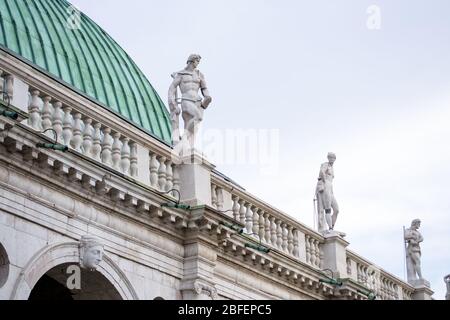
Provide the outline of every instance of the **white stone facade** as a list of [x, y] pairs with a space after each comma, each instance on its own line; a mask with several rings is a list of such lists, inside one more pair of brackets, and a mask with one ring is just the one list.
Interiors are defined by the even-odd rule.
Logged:
[[[95, 272], [82, 271], [81, 289], [72, 289], [73, 299], [246, 299], [369, 299], [372, 292], [379, 299], [412, 299], [417, 293], [413, 287], [381, 269], [371, 273], [372, 264], [347, 249], [348, 243], [338, 236], [326, 238], [226, 180], [213, 170], [214, 166], [206, 162], [199, 164], [178, 164], [182, 159], [174, 158], [169, 147], [127, 123], [47, 76], [0, 50], [1, 84], [13, 98], [11, 107], [19, 113], [18, 121], [0, 115], [0, 299], [27, 299], [37, 291], [36, 286], [44, 277], [65, 286], [71, 275], [64, 272], [70, 266], [77, 266], [80, 260], [79, 241], [85, 235], [96, 236], [104, 246], [103, 258]], [[36, 147], [41, 142], [54, 143], [53, 139], [40, 133], [45, 126], [59, 131], [70, 148], [66, 153]], [[181, 202], [194, 206], [189, 208], [176, 207], [177, 191], [181, 192]], [[433, 293], [424, 289], [417, 298], [425, 299]], [[332, 280], [323, 269], [333, 272]]]

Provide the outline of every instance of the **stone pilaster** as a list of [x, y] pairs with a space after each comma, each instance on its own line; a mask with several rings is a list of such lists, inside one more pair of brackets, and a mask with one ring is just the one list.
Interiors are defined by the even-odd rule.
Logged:
[[217, 260], [217, 250], [212, 243], [202, 236], [201, 231], [194, 227], [193, 230], [189, 231], [188, 239], [185, 243], [183, 275], [183, 278], [180, 289], [184, 300], [206, 300], [217, 299], [217, 292], [213, 278]]

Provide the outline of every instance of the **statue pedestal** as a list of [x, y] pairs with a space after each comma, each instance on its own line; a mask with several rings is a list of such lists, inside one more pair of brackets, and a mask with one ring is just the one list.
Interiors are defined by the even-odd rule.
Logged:
[[323, 269], [329, 269], [332, 271], [335, 278], [343, 277], [347, 274], [346, 247], [350, 244], [341, 237], [339, 231], [332, 231], [324, 232], [325, 241], [322, 247], [323, 248], [324, 258]]
[[204, 156], [194, 149], [191, 154], [185, 155], [180, 158], [181, 162], [179, 166], [180, 183], [181, 197], [181, 202], [192, 206], [205, 205], [211, 206], [211, 172], [214, 167], [211, 163], [206, 160]]
[[319, 232], [326, 238], [329, 237], [335, 237], [335, 236], [343, 238], [346, 236], [346, 233], [335, 230], [324, 230]]
[[412, 295], [412, 299], [415, 300], [433, 300], [432, 295], [435, 293], [430, 289], [429, 285], [430, 286], [429, 282], [425, 280], [416, 280], [419, 284], [420, 282], [424, 284], [421, 284], [413, 285], [415, 289], [413, 294]]
[[415, 280], [411, 280], [407, 282], [414, 287], [426, 287], [430, 288], [430, 282], [424, 279], [417, 279]]

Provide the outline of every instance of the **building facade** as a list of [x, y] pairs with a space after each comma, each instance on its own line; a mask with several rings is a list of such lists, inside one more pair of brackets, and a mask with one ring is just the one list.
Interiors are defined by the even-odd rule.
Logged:
[[[254, 196], [220, 173], [199, 153], [184, 158], [174, 154], [170, 141], [170, 119], [162, 100], [141, 71], [111, 37], [84, 14], [72, 21], [71, 5], [64, 0], [46, 1], [0, 0], [0, 239], [0, 299], [177, 299], [318, 299], [383, 299], [394, 300], [431, 299], [432, 291], [426, 287], [414, 287], [348, 249], [349, 242], [337, 235], [324, 236]], [[80, 239], [94, 235], [104, 249], [95, 270], [79, 268], [83, 256]], [[74, 28], [70, 23], [81, 23], [82, 28]]]

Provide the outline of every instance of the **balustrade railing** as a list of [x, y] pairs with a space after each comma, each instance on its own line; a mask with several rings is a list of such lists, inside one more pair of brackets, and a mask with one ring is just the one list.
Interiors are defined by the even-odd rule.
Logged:
[[45, 131], [50, 138], [54, 138], [54, 134], [51, 129], [56, 133], [57, 143], [66, 145], [70, 148], [106, 165], [124, 174], [136, 177], [138, 172], [137, 144], [129, 138], [122, 132], [114, 130], [101, 123], [100, 116], [95, 119], [83, 113], [82, 109], [77, 109], [70, 106], [63, 105], [62, 102], [36, 89], [30, 89], [30, 102], [28, 106], [29, 119], [28, 120], [28, 125], [37, 131]]
[[[323, 268], [323, 263], [322, 236], [312, 231], [311, 232], [303, 225], [279, 211], [271, 207], [244, 191], [230, 187], [224, 189], [223, 182], [219, 182], [213, 176], [213, 181], [211, 185], [211, 203], [217, 210], [230, 212], [234, 220], [241, 222], [245, 227], [244, 232], [269, 247], [274, 248], [282, 252], [305, 262], [316, 268]], [[226, 201], [226, 194], [228, 194], [229, 201]]]
[[414, 289], [398, 278], [373, 264], [363, 259], [350, 251], [347, 251], [347, 275], [363, 285], [369, 290], [376, 295], [376, 299], [385, 300], [411, 300], [411, 295]]
[[150, 156], [150, 185], [159, 191], [178, 198], [180, 190], [180, 181], [179, 170], [178, 166], [174, 164], [170, 158], [169, 159], [165, 156], [159, 155], [151, 151]]

